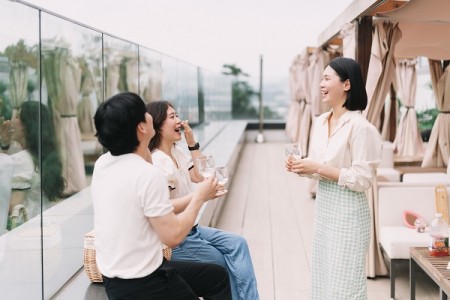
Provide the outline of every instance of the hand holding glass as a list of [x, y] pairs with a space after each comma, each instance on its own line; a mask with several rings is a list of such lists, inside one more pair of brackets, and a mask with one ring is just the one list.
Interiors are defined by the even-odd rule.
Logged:
[[199, 173], [205, 178], [207, 178], [213, 175], [215, 171], [215, 165], [213, 157], [210, 155], [206, 156], [201, 156], [197, 157], [197, 168]]
[[300, 144], [296, 143], [292, 143], [290, 144], [286, 144], [285, 147], [285, 151], [286, 157], [292, 156], [293, 158], [297, 160], [302, 158], [302, 153]]
[[216, 177], [218, 180], [218, 184], [224, 186], [228, 181], [229, 176], [228, 173], [228, 168], [225, 166], [221, 167], [217, 167], [216, 170]]

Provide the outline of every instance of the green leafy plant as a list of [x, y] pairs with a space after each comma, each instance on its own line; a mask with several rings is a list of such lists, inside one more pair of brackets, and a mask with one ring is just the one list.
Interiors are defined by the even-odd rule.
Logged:
[[256, 118], [258, 115], [256, 109], [251, 102], [252, 97], [258, 94], [253, 89], [245, 80], [241, 80], [240, 77], [246, 77], [250, 76], [240, 68], [233, 64], [224, 64], [223, 67], [225, 69], [222, 74], [233, 76], [234, 80], [232, 84], [232, 114], [233, 118]]

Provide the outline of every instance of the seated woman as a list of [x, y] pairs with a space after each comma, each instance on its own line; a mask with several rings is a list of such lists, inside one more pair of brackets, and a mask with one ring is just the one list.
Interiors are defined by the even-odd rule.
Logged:
[[[192, 182], [199, 182], [204, 179], [198, 172], [193, 162], [195, 158], [202, 155], [198, 145], [195, 140], [191, 129], [187, 121], [180, 121], [172, 105], [167, 101], [155, 101], [147, 104], [147, 110], [153, 118], [153, 125], [156, 133], [149, 145], [154, 165], [162, 170], [168, 181], [171, 200], [180, 203], [188, 203], [192, 195], [193, 187]], [[252, 300], [259, 299], [256, 280], [248, 247], [246, 240], [241, 236], [219, 230], [214, 228], [195, 225], [184, 241], [172, 251], [172, 260], [184, 260], [217, 263], [227, 268], [229, 274], [233, 299]], [[184, 133], [190, 152], [191, 158], [175, 143], [181, 140], [181, 132], [184, 128]]]
[[[62, 163], [59, 154], [59, 148], [56, 139], [56, 135], [50, 112], [46, 106], [36, 101], [26, 101], [22, 105], [11, 121], [4, 121], [0, 132], [2, 151], [8, 152], [8, 147], [13, 140], [20, 145], [21, 150], [11, 155], [13, 163], [13, 173], [11, 181], [12, 193], [9, 208], [9, 214], [16, 214], [20, 210], [25, 211], [25, 219], [32, 218], [40, 214], [41, 208], [41, 177], [42, 179], [42, 209], [44, 210], [50, 207], [56, 201], [65, 196], [63, 192], [65, 185], [65, 181], [62, 175]], [[9, 223], [9, 229], [13, 229]]]

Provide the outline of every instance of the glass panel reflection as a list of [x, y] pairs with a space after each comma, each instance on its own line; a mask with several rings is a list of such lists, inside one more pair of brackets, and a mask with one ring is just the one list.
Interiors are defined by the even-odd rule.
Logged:
[[[80, 254], [83, 246], [81, 237], [93, 227], [92, 216], [86, 213], [86, 203], [90, 203], [90, 199], [80, 197], [89, 182], [90, 175], [86, 173], [103, 150], [95, 139], [93, 117], [99, 103], [103, 101], [102, 48], [102, 34], [46, 13], [41, 13], [41, 24], [42, 102], [46, 104], [52, 113], [52, 119], [56, 133], [53, 133], [60, 146], [60, 152], [53, 154], [62, 158], [62, 173], [65, 179], [64, 200], [50, 209], [43, 211], [43, 243], [44, 295], [51, 296], [79, 269], [82, 262]], [[56, 174], [50, 174], [45, 177], [43, 172], [43, 182], [49, 185], [55, 184]], [[42, 158], [52, 152], [42, 144]], [[58, 166], [55, 162], [47, 167], [54, 169]], [[42, 136], [48, 134], [42, 127]], [[43, 159], [43, 170], [46, 166]], [[44, 189], [44, 195], [48, 196]]]
[[162, 65], [163, 73], [162, 80], [163, 78], [162, 85], [162, 93], [163, 99], [172, 102], [177, 109], [178, 110], [179, 105], [178, 101], [177, 78], [177, 60], [172, 57], [166, 55], [162, 55]]
[[176, 86], [178, 98], [177, 99], [177, 104], [174, 106], [177, 108], [177, 112], [180, 118], [185, 120], [187, 119], [191, 122], [195, 123], [194, 120], [190, 120], [189, 115], [189, 64], [185, 63], [181, 61], [177, 61], [176, 68], [176, 73], [177, 77]]
[[199, 111], [199, 91], [198, 72], [198, 68], [193, 65], [188, 65], [188, 81], [186, 105], [188, 114], [188, 118], [191, 124], [197, 124], [200, 122]]
[[[39, 16], [37, 11], [24, 6], [2, 0], [0, 4], [0, 71], [0, 232], [0, 289], [2, 299], [35, 299], [42, 294], [41, 273], [40, 226], [41, 196], [41, 175], [44, 171], [42, 167], [40, 157], [39, 86], [39, 61], [38, 56], [39, 34]], [[52, 204], [47, 197], [43, 202], [44, 208]]]
[[161, 54], [157, 52], [141, 47], [139, 49], [139, 77], [140, 89], [139, 93], [142, 98], [147, 102], [162, 99], [162, 75]]
[[138, 46], [134, 44], [106, 35], [103, 36], [104, 44], [105, 81], [106, 85], [105, 87], [106, 97], [104, 98], [108, 98], [120, 92], [131, 91], [129, 92], [139, 93], [138, 82]]
[[168, 56], [82, 26], [16, 2], [0, 1], [0, 58], [0, 285], [1, 297], [7, 299], [49, 299], [82, 267], [83, 234], [93, 229], [92, 201], [88, 187], [93, 164], [103, 151], [95, 136], [93, 116], [100, 102], [118, 92], [126, 91], [139, 92], [146, 101], [165, 99], [173, 102], [181, 117], [195, 124], [203, 122], [203, 101], [207, 102], [208, 120], [219, 120], [230, 116], [231, 106], [231, 85], [228, 79], [211, 72], [201, 73], [197, 67]]
[[54, 117], [55, 126], [60, 143], [63, 162], [64, 177], [66, 178], [66, 194], [73, 194], [87, 186], [82, 143], [82, 132], [85, 139], [94, 139], [94, 129], [92, 118], [98, 103], [102, 100], [101, 61], [101, 35], [85, 28], [48, 14], [42, 13], [42, 45], [43, 99], [52, 109]]
[[205, 121], [224, 120], [231, 118], [231, 79], [225, 75], [219, 74], [210, 71], [202, 70], [203, 89], [205, 105], [204, 107], [205, 113]]

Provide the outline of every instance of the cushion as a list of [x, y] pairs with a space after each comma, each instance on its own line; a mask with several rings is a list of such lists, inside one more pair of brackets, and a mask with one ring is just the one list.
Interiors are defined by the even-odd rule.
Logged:
[[408, 228], [403, 226], [385, 226], [380, 228], [379, 235], [379, 243], [383, 248], [390, 259], [410, 259], [410, 247], [428, 247], [429, 237], [428, 232], [420, 233], [416, 231], [418, 230]]
[[400, 182], [400, 172], [397, 170], [393, 168], [380, 168], [380, 167], [376, 169], [377, 179], [378, 181], [393, 182]]
[[450, 175], [447, 174], [442, 172], [429, 172], [425, 173], [404, 173], [402, 181], [406, 183], [427, 183], [436, 185], [441, 184], [448, 185], [450, 182]]

